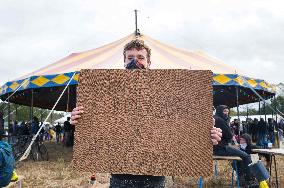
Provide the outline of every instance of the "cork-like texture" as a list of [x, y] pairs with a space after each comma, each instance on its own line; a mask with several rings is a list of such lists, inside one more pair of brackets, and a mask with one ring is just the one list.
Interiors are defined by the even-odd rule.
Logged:
[[184, 70], [82, 70], [80, 74], [79, 83], [77, 90], [77, 105], [85, 108], [83, 113], [76, 126], [73, 164], [76, 170], [102, 173], [123, 174], [177, 176], [206, 177], [212, 175], [213, 164], [212, 155], [212, 143], [210, 137], [210, 131], [212, 127], [212, 71]]

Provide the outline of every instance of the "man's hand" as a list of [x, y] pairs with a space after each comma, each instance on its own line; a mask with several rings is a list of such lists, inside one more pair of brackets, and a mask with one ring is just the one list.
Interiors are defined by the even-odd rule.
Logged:
[[210, 132], [211, 132], [211, 138], [213, 145], [217, 145], [219, 140], [220, 142], [221, 140], [222, 134], [222, 130], [219, 128], [214, 127], [215, 123], [215, 119], [213, 117], [213, 127]]
[[213, 129], [211, 129], [211, 138], [213, 145], [217, 145], [219, 140], [220, 142], [221, 140], [222, 134], [222, 130], [219, 128], [213, 127]]
[[83, 109], [85, 109], [81, 106], [79, 107], [74, 108], [72, 112], [71, 113], [71, 123], [72, 125], [76, 125], [78, 123], [77, 120], [81, 117], [80, 114], [84, 113]]

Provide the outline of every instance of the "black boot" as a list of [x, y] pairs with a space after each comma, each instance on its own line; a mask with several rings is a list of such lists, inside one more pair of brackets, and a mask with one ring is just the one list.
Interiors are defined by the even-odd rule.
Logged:
[[245, 183], [244, 187], [247, 188], [259, 188], [259, 184], [257, 180], [255, 178], [251, 178], [251, 179], [248, 180], [248, 178], [245, 182]]

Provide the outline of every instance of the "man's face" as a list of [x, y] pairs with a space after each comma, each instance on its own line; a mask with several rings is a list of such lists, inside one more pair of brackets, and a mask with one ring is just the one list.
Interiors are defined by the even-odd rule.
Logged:
[[134, 48], [130, 50], [127, 50], [125, 53], [126, 56], [125, 59], [125, 67], [130, 63], [132, 59], [136, 59], [137, 63], [137, 64], [142, 65], [144, 65], [139, 67], [143, 67], [148, 68], [149, 66], [147, 57], [147, 53], [146, 49], [138, 50]]
[[227, 115], [228, 117], [229, 113], [229, 109], [224, 109], [223, 112], [223, 114]]
[[245, 144], [246, 142], [247, 141], [243, 138], [240, 138], [240, 144]]

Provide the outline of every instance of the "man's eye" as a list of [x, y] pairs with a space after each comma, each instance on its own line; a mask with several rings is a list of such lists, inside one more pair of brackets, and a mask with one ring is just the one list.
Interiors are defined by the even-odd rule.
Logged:
[[144, 57], [138, 57], [138, 59], [144, 59]]

